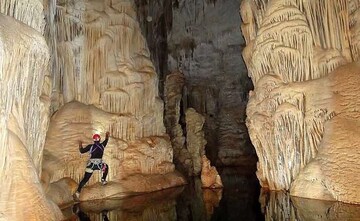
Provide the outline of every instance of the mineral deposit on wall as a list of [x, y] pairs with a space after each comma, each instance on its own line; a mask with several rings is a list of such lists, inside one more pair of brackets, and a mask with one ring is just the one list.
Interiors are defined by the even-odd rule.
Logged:
[[[163, 103], [158, 97], [158, 82], [148, 49], [137, 22], [133, 1], [123, 0], [104, 1], [100, 0], [51, 0], [47, 1], [33, 0], [1, 0], [0, 5], [0, 141], [1, 145], [0, 174], [1, 195], [0, 200], [0, 220], [62, 220], [62, 215], [56, 204], [68, 203], [84, 171], [88, 155], [80, 155], [78, 151], [78, 140], [91, 143], [92, 133], [98, 132], [103, 136], [106, 131], [110, 131], [111, 136], [104, 159], [110, 165], [109, 183], [105, 188], [93, 183], [98, 182], [96, 174], [89, 183], [90, 188], [85, 188], [80, 198], [89, 200], [107, 197], [121, 197], [129, 193], [153, 191], [185, 183], [183, 178], [176, 173], [172, 162], [173, 151], [163, 123]], [[50, 113], [53, 115], [49, 126]]]
[[174, 151], [174, 162], [179, 170], [190, 176], [197, 175], [201, 175], [201, 179], [203, 187], [208, 188], [223, 188], [221, 179], [215, 167], [211, 166], [209, 161], [205, 154], [205, 149], [206, 141], [204, 138], [204, 133], [203, 126], [205, 121], [203, 116], [195, 111], [192, 107], [185, 111], [185, 121], [181, 116], [181, 104], [185, 82], [185, 76], [179, 71], [167, 75], [165, 85], [165, 123]]
[[63, 216], [55, 204], [49, 202], [46, 198], [39, 179], [41, 168], [42, 155], [46, 132], [48, 126], [51, 86], [48, 63], [49, 59], [49, 51], [42, 33], [43, 29], [43, 6], [41, 1], [29, 1], [23, 0], [15, 1], [1, 0], [0, 5], [0, 91], [1, 96], [0, 103], [0, 184], [1, 188], [0, 201], [0, 220], [59, 220]]
[[[133, 1], [118, 0], [114, 1], [72, 1], [58, 2], [52, 10], [56, 10], [55, 25], [57, 29], [49, 33], [55, 35], [56, 46], [51, 48], [56, 51], [55, 66], [54, 89], [58, 93], [54, 93], [52, 107], [61, 107], [52, 118], [44, 151], [44, 162], [43, 181], [47, 185], [64, 177], [70, 177], [79, 182], [83, 175], [88, 155], [79, 156], [77, 141], [81, 140], [86, 143], [91, 143], [92, 133], [99, 132], [103, 137], [107, 130], [111, 135], [110, 140], [105, 152], [104, 159], [110, 169], [108, 180], [112, 181], [104, 188], [96, 186], [84, 190], [81, 199], [96, 199], [104, 197], [119, 197], [127, 193], [152, 191], [184, 183], [183, 179], [176, 174], [172, 163], [173, 151], [163, 123], [163, 102], [158, 96], [158, 80], [146, 43], [138, 24]], [[90, 179], [90, 185], [100, 181], [97, 173]]]
[[344, 201], [354, 203], [360, 203], [360, 195], [357, 189], [360, 178], [357, 174], [360, 172], [360, 139], [356, 133], [360, 127], [359, 112], [360, 99], [357, 85], [360, 83], [359, 47], [359, 2], [355, 0], [304, 1], [300, 0], [244, 0], [241, 5], [242, 29], [247, 45], [243, 52], [243, 56], [256, 89], [250, 93], [250, 99], [247, 109], [247, 126], [259, 159], [257, 175], [262, 186], [275, 190], [290, 190], [293, 195], [315, 198]]

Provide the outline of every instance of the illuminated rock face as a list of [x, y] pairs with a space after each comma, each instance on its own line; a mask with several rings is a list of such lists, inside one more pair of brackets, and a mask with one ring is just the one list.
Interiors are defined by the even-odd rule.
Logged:
[[184, 75], [180, 72], [175, 72], [166, 76], [166, 79], [164, 87], [165, 117], [164, 122], [171, 141], [174, 152], [174, 162], [178, 170], [185, 174], [188, 174], [190, 177], [193, 173], [193, 165], [189, 151], [186, 148], [186, 138], [184, 133], [186, 133], [186, 123], [183, 116], [181, 116], [182, 108], [181, 103], [183, 94], [183, 90], [185, 83], [185, 79]]
[[251, 93], [247, 111], [247, 124], [252, 142], [259, 158], [257, 175], [262, 186], [275, 190], [290, 190], [292, 195], [356, 203], [360, 203], [360, 196], [355, 185], [360, 181], [357, 175], [360, 170], [360, 153], [357, 149], [360, 145], [360, 141], [354, 133], [358, 127], [359, 109], [358, 88], [360, 68], [356, 62], [358, 58], [358, 26], [359, 5], [357, 1], [291, 1], [273, 0], [264, 2], [245, 0], [241, 4], [242, 29], [247, 45], [243, 52], [243, 56], [246, 63], [255, 88]]
[[202, 157], [202, 166], [201, 175], [202, 187], [205, 188], [210, 188], [214, 189], [218, 188], [222, 188], [223, 186], [221, 178], [218, 173], [217, 169], [213, 166], [210, 165], [210, 162], [204, 154]]
[[51, 85], [48, 66], [49, 56], [49, 51], [42, 33], [43, 25], [42, 1], [12, 1], [2, 0], [0, 4], [0, 90], [1, 97], [0, 102], [0, 142], [1, 146], [0, 167], [0, 184], [1, 188], [0, 203], [0, 220], [60, 220], [62, 216], [60, 211], [55, 204], [47, 200], [39, 180], [45, 137], [49, 120], [49, 114]]
[[[104, 137], [104, 131], [110, 131], [111, 136], [105, 150], [103, 159], [108, 164], [110, 169], [108, 176], [108, 181], [118, 181], [135, 174], [142, 174], [146, 175], [157, 174], [166, 174], [174, 171], [174, 166], [172, 163], [172, 150], [169, 139], [165, 136], [155, 134], [144, 136], [141, 132], [141, 124], [135, 121], [133, 122], [122, 116], [112, 114], [101, 110], [91, 105], [86, 105], [76, 102], [71, 102], [62, 107], [52, 118], [50, 127], [47, 134], [48, 137], [45, 144], [43, 169], [49, 183], [54, 182], [64, 177], [70, 177], [79, 182], [83, 176], [89, 154], [80, 155], [77, 142], [81, 140], [86, 144], [92, 144], [92, 131], [98, 131]], [[90, 185], [100, 180], [99, 173], [94, 172], [94, 175], [89, 182]], [[133, 133], [140, 130], [139, 134]]]
[[[108, 185], [103, 188], [85, 188], [80, 199], [87, 200], [111, 197], [119, 197], [136, 192], [147, 192], [184, 184], [185, 180], [174, 171], [173, 158], [173, 150], [163, 122], [163, 102], [158, 96], [158, 82], [156, 73], [150, 58], [149, 51], [138, 24], [133, 1], [122, 0], [112, 1], [74, 1], [58, 1], [56, 5], [50, 6], [50, 16], [56, 12], [56, 18], [53, 22], [57, 29], [49, 31], [50, 39], [54, 39], [50, 44], [55, 56], [53, 63], [54, 73], [54, 92], [52, 102], [52, 111], [58, 110], [52, 117], [45, 145], [43, 167], [43, 181], [46, 186], [64, 177], [70, 177], [78, 183], [83, 176], [89, 154], [79, 155], [78, 143], [79, 139], [85, 144], [92, 144], [92, 133], [100, 133], [104, 139], [106, 130], [110, 132], [110, 140], [105, 150], [104, 160], [109, 166]], [[99, 174], [96, 171], [86, 187], [100, 181]], [[163, 182], [158, 182], [150, 176], [160, 178]]]
[[0, 13], [10, 16], [23, 23], [31, 27], [37, 31], [43, 34], [45, 23], [43, 11], [44, 9], [44, 1], [40, 0], [3, 0], [0, 4]]
[[[85, 195], [80, 198], [85, 200], [129, 194], [131, 192], [147, 192], [180, 185], [185, 182], [181, 176], [174, 171], [172, 148], [163, 123], [163, 102], [158, 98], [157, 77], [148, 50], [137, 23], [133, 2], [124, 0], [114, 1], [54, 1], [26, 0], [2, 0], [0, 4], [0, 101], [0, 140], [1, 144], [0, 173], [2, 192], [0, 199], [0, 220], [62, 220], [62, 215], [56, 204], [68, 203], [74, 190], [84, 171], [87, 155], [80, 156], [77, 147], [78, 141], [89, 142], [93, 132], [105, 133], [110, 130], [111, 136], [104, 159], [110, 166], [109, 187], [99, 191], [84, 188]], [[98, 181], [97, 173], [88, 184], [90, 185]], [[119, 180], [128, 180], [119, 187]], [[49, 125], [50, 114], [54, 114]]]
[[[75, 100], [85, 104], [92, 104], [107, 112], [118, 114], [130, 115], [144, 121], [155, 121], [162, 118], [162, 104], [157, 99], [158, 94], [156, 74], [144, 39], [141, 33], [132, 1], [119, 0], [110, 2], [98, 0], [96, 1], [67, 1], [63, 3], [59, 0], [56, 7], [56, 21], [55, 19], [57, 46], [56, 73], [54, 89], [58, 90], [60, 103], [66, 103]], [[153, 126], [162, 129], [161, 124]]]

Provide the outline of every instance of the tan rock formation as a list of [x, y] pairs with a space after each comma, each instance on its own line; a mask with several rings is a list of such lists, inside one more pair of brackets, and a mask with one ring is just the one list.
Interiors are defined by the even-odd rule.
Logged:
[[[174, 161], [179, 169], [191, 176], [194, 175], [199, 175], [201, 170], [201, 178], [204, 188], [218, 188], [222, 187], [221, 179], [217, 172], [215, 167], [210, 167], [210, 162], [205, 155], [205, 149], [206, 141], [204, 137], [203, 124], [204, 126], [205, 119], [202, 115], [197, 113], [193, 108], [186, 110], [185, 122], [180, 123], [184, 116], [181, 116], [181, 110], [182, 106], [180, 106], [182, 99], [185, 82], [185, 76], [180, 72], [174, 72], [167, 76], [165, 84], [165, 124], [169, 135], [170, 135], [174, 152]], [[186, 138], [184, 135], [184, 129], [186, 129]], [[186, 145], [185, 142], [185, 137], [186, 139]]]
[[194, 108], [190, 108], [185, 111], [186, 118], [186, 143], [187, 149], [191, 157], [191, 159], [193, 166], [193, 172], [191, 172], [195, 175], [200, 175], [202, 167], [202, 156], [205, 155], [205, 149], [206, 141], [204, 137], [204, 132], [202, 129], [204, 124], [205, 118], [200, 114], [196, 112]]
[[92, 104], [101, 109], [110, 113], [128, 115], [149, 123], [153, 128], [147, 128], [148, 133], [158, 129], [157, 133], [164, 133], [162, 102], [158, 99], [157, 78], [146, 43], [138, 24], [133, 1], [120, 0], [110, 1], [95, 0], [95, 1], [82, 0], [74, 1], [59, 2], [56, 7], [57, 17], [56, 24], [57, 53], [56, 59], [57, 67], [54, 85], [55, 89], [59, 90], [60, 101], [66, 103], [75, 100], [85, 104]]
[[46, 195], [55, 203], [61, 207], [62, 207], [73, 201], [73, 194], [76, 190], [78, 185], [73, 179], [69, 178], [63, 178], [55, 182], [54, 182], [47, 186], [48, 188], [45, 189]]
[[165, 83], [165, 90], [164, 94], [165, 96], [164, 102], [165, 100], [165, 125], [167, 129], [167, 133], [168, 133], [172, 140], [172, 144], [174, 149], [180, 149], [184, 147], [185, 141], [185, 137], [184, 137], [182, 125], [179, 123], [181, 119], [181, 106], [180, 106], [183, 94], [183, 90], [185, 83], [185, 79], [184, 75], [180, 72], [175, 72], [167, 75]]
[[360, 156], [357, 150], [360, 144], [354, 133], [358, 126], [358, 107], [360, 103], [356, 86], [360, 82], [357, 76], [360, 71], [359, 64], [348, 64], [358, 60], [357, 22], [359, 5], [357, 1], [303, 1], [289, 0], [253, 1], [247, 0], [242, 2], [241, 13], [244, 22], [242, 28], [247, 44], [243, 52], [244, 59], [247, 64], [255, 89], [250, 94], [250, 99], [247, 109], [247, 126], [259, 159], [257, 175], [262, 186], [275, 190], [291, 190], [292, 194], [299, 196], [341, 200], [347, 202], [360, 203], [360, 198], [356, 186], [360, 181], [356, 175], [360, 172]]
[[[357, 93], [358, 87], [358, 82], [360, 82], [360, 62], [346, 65], [329, 74], [327, 78], [318, 80], [318, 83], [324, 86], [324, 90], [328, 93], [321, 92], [318, 96], [315, 91], [312, 94], [319, 98], [325, 95], [329, 99], [320, 106], [323, 110], [327, 110], [330, 114], [328, 119], [325, 124], [324, 136], [320, 145], [317, 156], [308, 164], [295, 180], [291, 187], [291, 194], [310, 198], [335, 199], [341, 201], [351, 203], [360, 203], [360, 194], [357, 189], [360, 179], [357, 175], [360, 170], [360, 152], [358, 151], [360, 144], [360, 140], [357, 135], [360, 124], [359, 118], [360, 114], [358, 107], [360, 103], [360, 97]], [[309, 187], [304, 192], [304, 186]], [[309, 88], [308, 91], [313, 91]]]
[[202, 166], [201, 175], [202, 187], [205, 188], [222, 188], [223, 186], [221, 179], [215, 167], [210, 165], [210, 161], [207, 159], [206, 155], [203, 155], [202, 158]]
[[[88, 157], [84, 155], [80, 156], [77, 146], [79, 139], [85, 143], [92, 143], [91, 136], [96, 132], [104, 135], [105, 131], [110, 131], [111, 137], [105, 152], [104, 161], [110, 166], [108, 178], [110, 182], [106, 187], [94, 186], [84, 190], [80, 200], [86, 200], [124, 196], [135, 193], [153, 191], [184, 184], [184, 179], [174, 171], [173, 158], [173, 151], [163, 123], [163, 101], [158, 97], [157, 78], [146, 43], [138, 24], [133, 1], [121, 0], [111, 1], [93, 0], [59, 2], [56, 6], [57, 19], [56, 24], [57, 30], [49, 30], [49, 35], [56, 33], [57, 47], [51, 46], [56, 52], [55, 64], [54, 88], [56, 92], [53, 97], [52, 108], [61, 107], [52, 118], [47, 136], [46, 147], [44, 152], [43, 181], [48, 185], [65, 177], [70, 177], [77, 182], [82, 178]], [[99, 180], [99, 173], [95, 173], [87, 185], [96, 184]], [[157, 182], [155, 177], [163, 181]]]
[[0, 203], [0, 220], [58, 220], [62, 218], [62, 214], [57, 206], [46, 198], [39, 180], [43, 150], [46, 132], [48, 126], [51, 85], [48, 66], [49, 56], [49, 51], [42, 33], [44, 24], [42, 1], [17, 1], [5, 0], [0, 2], [0, 92], [1, 96], [0, 103], [0, 141], [1, 145], [0, 170], [0, 184], [1, 188]]
[[39, 0], [2, 0], [0, 3], [0, 13], [10, 16], [23, 23], [31, 27], [42, 34], [44, 30], [45, 23], [43, 10], [45, 9], [43, 4], [47, 1]]
[[166, 77], [164, 93], [165, 109], [165, 124], [168, 135], [169, 134], [174, 152], [174, 162], [178, 169], [184, 173], [192, 176], [193, 170], [193, 165], [191, 157], [189, 152], [186, 148], [185, 142], [186, 138], [184, 132], [186, 133], [186, 122], [182, 122], [184, 124], [180, 124], [182, 120], [186, 117], [181, 115], [181, 108], [185, 108], [181, 106], [181, 104], [185, 82], [185, 78], [183, 74], [177, 71], [170, 74]]
[[[103, 159], [109, 166], [109, 170], [108, 179], [111, 183], [104, 187], [96, 186], [84, 190], [80, 200], [97, 199], [130, 195], [134, 192], [146, 192], [153, 191], [184, 184], [184, 181], [179, 174], [174, 173], [174, 166], [172, 163], [172, 150], [170, 142], [165, 135], [161, 136], [156, 134], [145, 138], [142, 127], [147, 127], [140, 122], [127, 120], [127, 117], [112, 114], [101, 110], [91, 105], [86, 105], [76, 102], [71, 102], [62, 107], [52, 118], [50, 127], [48, 131], [46, 145], [44, 152], [43, 174], [48, 176], [49, 183], [55, 182], [64, 177], [70, 177], [79, 182], [83, 175], [88, 158], [87, 154], [80, 155], [76, 142], [82, 140], [91, 144], [91, 134], [94, 130], [100, 132], [110, 130], [112, 135], [105, 151]], [[100, 181], [100, 173], [95, 172], [89, 182], [89, 186]], [[163, 181], [161, 182], [157, 181], [154, 177]]]
[[223, 187], [221, 179], [215, 167], [211, 167], [210, 163], [205, 154], [205, 149], [206, 141], [204, 135], [203, 127], [205, 119], [202, 115], [196, 112], [194, 108], [190, 108], [186, 110], [186, 135], [187, 141], [186, 145], [187, 149], [186, 149], [191, 157], [191, 161], [193, 166], [192, 170], [192, 174], [201, 176], [202, 187], [207, 188], [221, 188]]

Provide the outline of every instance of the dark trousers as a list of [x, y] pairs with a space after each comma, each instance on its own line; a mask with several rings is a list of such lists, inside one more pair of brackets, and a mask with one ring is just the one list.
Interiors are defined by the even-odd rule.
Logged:
[[[86, 183], [88, 182], [91, 177], [93, 173], [94, 172], [85, 172], [83, 179], [81, 180], [77, 189], [78, 192], [81, 192], [81, 190]], [[109, 168], [107, 164], [105, 163], [101, 163], [103, 164], [101, 170], [103, 171], [102, 180], [106, 180], [106, 179], [108, 172]], [[93, 167], [94, 170], [99, 170], [97, 169]], [[89, 168], [88, 166], [87, 168]]]

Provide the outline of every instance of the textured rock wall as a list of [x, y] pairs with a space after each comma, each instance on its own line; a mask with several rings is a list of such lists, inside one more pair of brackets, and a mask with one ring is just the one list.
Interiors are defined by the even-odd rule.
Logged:
[[174, 152], [174, 163], [179, 170], [185, 174], [192, 175], [198, 175], [201, 171], [201, 179], [204, 187], [209, 188], [217, 188], [222, 187], [221, 179], [215, 167], [211, 167], [210, 162], [206, 156], [204, 150], [206, 143], [204, 136], [203, 126], [205, 122], [203, 116], [195, 111], [194, 109], [190, 108], [185, 111], [185, 120], [182, 114], [184, 106], [180, 105], [184, 101], [183, 96], [183, 92], [185, 84], [185, 78], [183, 74], [179, 72], [174, 72], [166, 76], [164, 95], [165, 101], [165, 125], [167, 129], [167, 133], [169, 134]]
[[204, 134], [203, 127], [205, 119], [204, 118], [201, 114], [197, 113], [194, 108], [188, 108], [185, 113], [186, 117], [186, 137], [187, 139], [186, 143], [186, 147], [191, 157], [192, 165], [193, 165], [192, 169], [192, 173], [195, 175], [200, 175], [202, 167], [202, 157], [205, 153], [205, 149], [206, 141], [204, 138]]
[[242, 52], [255, 88], [251, 93], [247, 111], [247, 126], [259, 159], [257, 175], [262, 186], [277, 190], [290, 190], [293, 195], [331, 200], [359, 203], [360, 199], [356, 186], [359, 181], [357, 174], [360, 168], [359, 161], [360, 157], [358, 149], [360, 142], [353, 133], [358, 127], [358, 107], [360, 103], [356, 86], [359, 81], [359, 63], [350, 63], [358, 60], [358, 1], [301, 1], [289, 0], [255, 1], [245, 0], [241, 4], [242, 28], [247, 45]]
[[[163, 121], [163, 102], [158, 96], [158, 79], [145, 39], [142, 34], [137, 18], [134, 1], [121, 0], [105, 1], [101, 0], [91, 1], [74, 1], [68, 0], [49, 4], [48, 20], [56, 29], [47, 28], [48, 40], [55, 56], [53, 61], [54, 81], [54, 92], [52, 98], [52, 105], [53, 111], [58, 111], [52, 116], [44, 153], [43, 181], [47, 187], [52, 183], [64, 177], [70, 177], [79, 183], [84, 173], [88, 155], [79, 155], [77, 142], [81, 140], [85, 144], [92, 143], [92, 134], [97, 132], [104, 136], [106, 131], [110, 131], [111, 137], [105, 152], [104, 159], [109, 166], [108, 180], [114, 182], [98, 191], [99, 187], [89, 188], [83, 192], [81, 200], [87, 200], [105, 197], [120, 197], [131, 192], [147, 192], [178, 185], [183, 184], [184, 180], [174, 172], [174, 166], [172, 162], [173, 154], [170, 141], [166, 133]], [[89, 185], [94, 184], [100, 180], [98, 172], [89, 180]], [[152, 176], [163, 181], [158, 183]]]
[[223, 186], [221, 178], [218, 173], [217, 169], [213, 166], [210, 165], [210, 162], [204, 154], [202, 157], [202, 166], [201, 175], [202, 187], [205, 188], [210, 188], [214, 189], [218, 188], [222, 188]]
[[47, 200], [39, 180], [45, 136], [49, 120], [49, 113], [51, 85], [49, 73], [49, 50], [42, 35], [44, 24], [43, 6], [41, 1], [30, 1], [22, 0], [18, 1], [2, 0], [0, 4], [0, 89], [1, 96], [0, 103], [0, 141], [1, 147], [0, 156], [0, 184], [1, 188], [0, 203], [0, 220], [59, 220], [62, 216], [60, 211], [55, 204]]
[[42, 0], [3, 0], [0, 5], [0, 11], [1, 13], [12, 17], [19, 21], [20, 21], [36, 30], [37, 31], [43, 34], [45, 23], [43, 9], [44, 11], [44, 3], [46, 3]]
[[[70, 177], [80, 182], [88, 159], [88, 154], [80, 155], [78, 148], [77, 141], [81, 140], [86, 144], [92, 144], [92, 131], [99, 131], [103, 137], [103, 132], [108, 130], [113, 132], [111, 136], [103, 158], [110, 168], [108, 178], [111, 181], [117, 181], [125, 178], [131, 175], [138, 174], [150, 175], [153, 174], [166, 174], [174, 171], [174, 166], [172, 162], [173, 153], [170, 142], [166, 136], [155, 135], [144, 137], [137, 123], [126, 118], [126, 117], [114, 115], [91, 106], [86, 105], [76, 102], [72, 102], [67, 104], [52, 117], [50, 128], [47, 134], [46, 147], [44, 151], [44, 170], [48, 176], [49, 182], [54, 182], [64, 177]], [[100, 173], [94, 173], [94, 177], [90, 180], [89, 185], [98, 182]]]
[[185, 174], [192, 173], [192, 163], [190, 154], [186, 148], [186, 123], [184, 119], [183, 112], [181, 104], [182, 100], [184, 87], [185, 83], [185, 79], [184, 75], [180, 72], [175, 72], [167, 75], [164, 87], [164, 92], [165, 112], [164, 121], [167, 132], [169, 134], [174, 152], [174, 162], [178, 170], [182, 171]]
[[185, 95], [188, 101], [184, 104], [196, 109], [200, 113], [205, 116], [205, 137], [208, 143], [206, 151], [211, 161], [220, 165], [242, 165], [251, 163], [255, 154], [250, 142], [245, 123], [245, 110], [248, 99], [247, 94], [252, 87], [251, 82], [247, 76], [247, 71], [240, 54], [245, 42], [239, 29], [240, 19], [238, 9], [240, 5], [240, 0], [214, 1], [203, 0], [199, 1], [189, 1], [181, 0], [174, 2], [172, 28], [168, 38], [168, 67], [170, 71], [179, 69], [186, 77], [186, 88]]
[[147, 116], [150, 120], [162, 118], [161, 110], [153, 118], [147, 115], [155, 110], [160, 110], [162, 105], [157, 99], [158, 91], [156, 87], [157, 83], [156, 73], [153, 65], [149, 58], [150, 54], [136, 18], [133, 1], [119, 1], [110, 2], [96, 1], [67, 1], [63, 3], [58, 1], [56, 7], [56, 13], [57, 59], [58, 69], [54, 70], [61, 76], [55, 84], [55, 88], [60, 88], [60, 94], [65, 103], [75, 100], [85, 104], [92, 104], [108, 112], [120, 114], [128, 114], [135, 110], [134, 117], [143, 118]]

